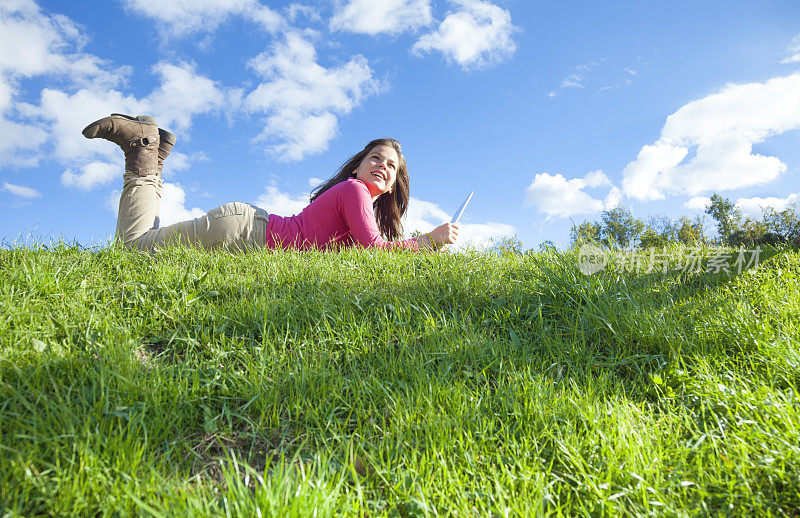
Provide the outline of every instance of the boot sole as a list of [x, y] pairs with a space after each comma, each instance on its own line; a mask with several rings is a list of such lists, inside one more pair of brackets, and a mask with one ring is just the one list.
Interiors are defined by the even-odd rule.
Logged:
[[138, 116], [134, 117], [129, 115], [117, 113], [112, 113], [111, 117], [125, 118], [132, 121], [137, 121], [144, 124], [153, 125], [157, 125], [155, 118], [151, 116]]
[[93, 122], [88, 125], [82, 130], [82, 134], [87, 138], [97, 138], [95, 132], [95, 136], [90, 137], [91, 131], [94, 127], [98, 125], [107, 118], [123, 118], [132, 121], [136, 121], [142, 124], [149, 125], [157, 125], [156, 119], [151, 116], [137, 116], [135, 117], [128, 115], [116, 113], [112, 113], [110, 117], [106, 117]]

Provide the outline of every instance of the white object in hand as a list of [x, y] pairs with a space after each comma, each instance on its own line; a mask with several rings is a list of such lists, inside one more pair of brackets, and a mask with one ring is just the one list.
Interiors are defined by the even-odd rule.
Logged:
[[457, 210], [451, 221], [452, 224], [457, 224], [464, 211], [466, 207], [470, 201], [475, 191], [469, 193], [467, 197]]

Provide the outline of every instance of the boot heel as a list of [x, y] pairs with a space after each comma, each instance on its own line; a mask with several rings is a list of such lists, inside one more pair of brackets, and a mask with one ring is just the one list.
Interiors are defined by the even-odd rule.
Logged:
[[159, 127], [159, 132], [160, 142], [165, 143], [172, 145], [176, 144], [176, 139], [175, 135]]

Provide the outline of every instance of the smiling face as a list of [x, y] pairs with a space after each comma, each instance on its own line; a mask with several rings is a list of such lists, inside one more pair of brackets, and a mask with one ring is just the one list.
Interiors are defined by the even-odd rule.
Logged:
[[397, 153], [394, 148], [388, 145], [378, 145], [371, 149], [361, 161], [359, 165], [355, 170], [356, 178], [366, 184], [373, 199], [373, 201], [383, 194], [390, 191], [394, 186], [400, 161]]

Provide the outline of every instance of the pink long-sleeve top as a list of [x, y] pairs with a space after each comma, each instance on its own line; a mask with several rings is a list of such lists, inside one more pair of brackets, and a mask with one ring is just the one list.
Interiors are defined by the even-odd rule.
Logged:
[[306, 207], [300, 214], [289, 217], [283, 217], [269, 214], [266, 233], [266, 247], [277, 248], [326, 249], [344, 246], [358, 246], [372, 248], [402, 248], [420, 250], [415, 239], [400, 241], [387, 241], [382, 238], [374, 214], [372, 198], [365, 183], [354, 178], [350, 178], [331, 187]]

